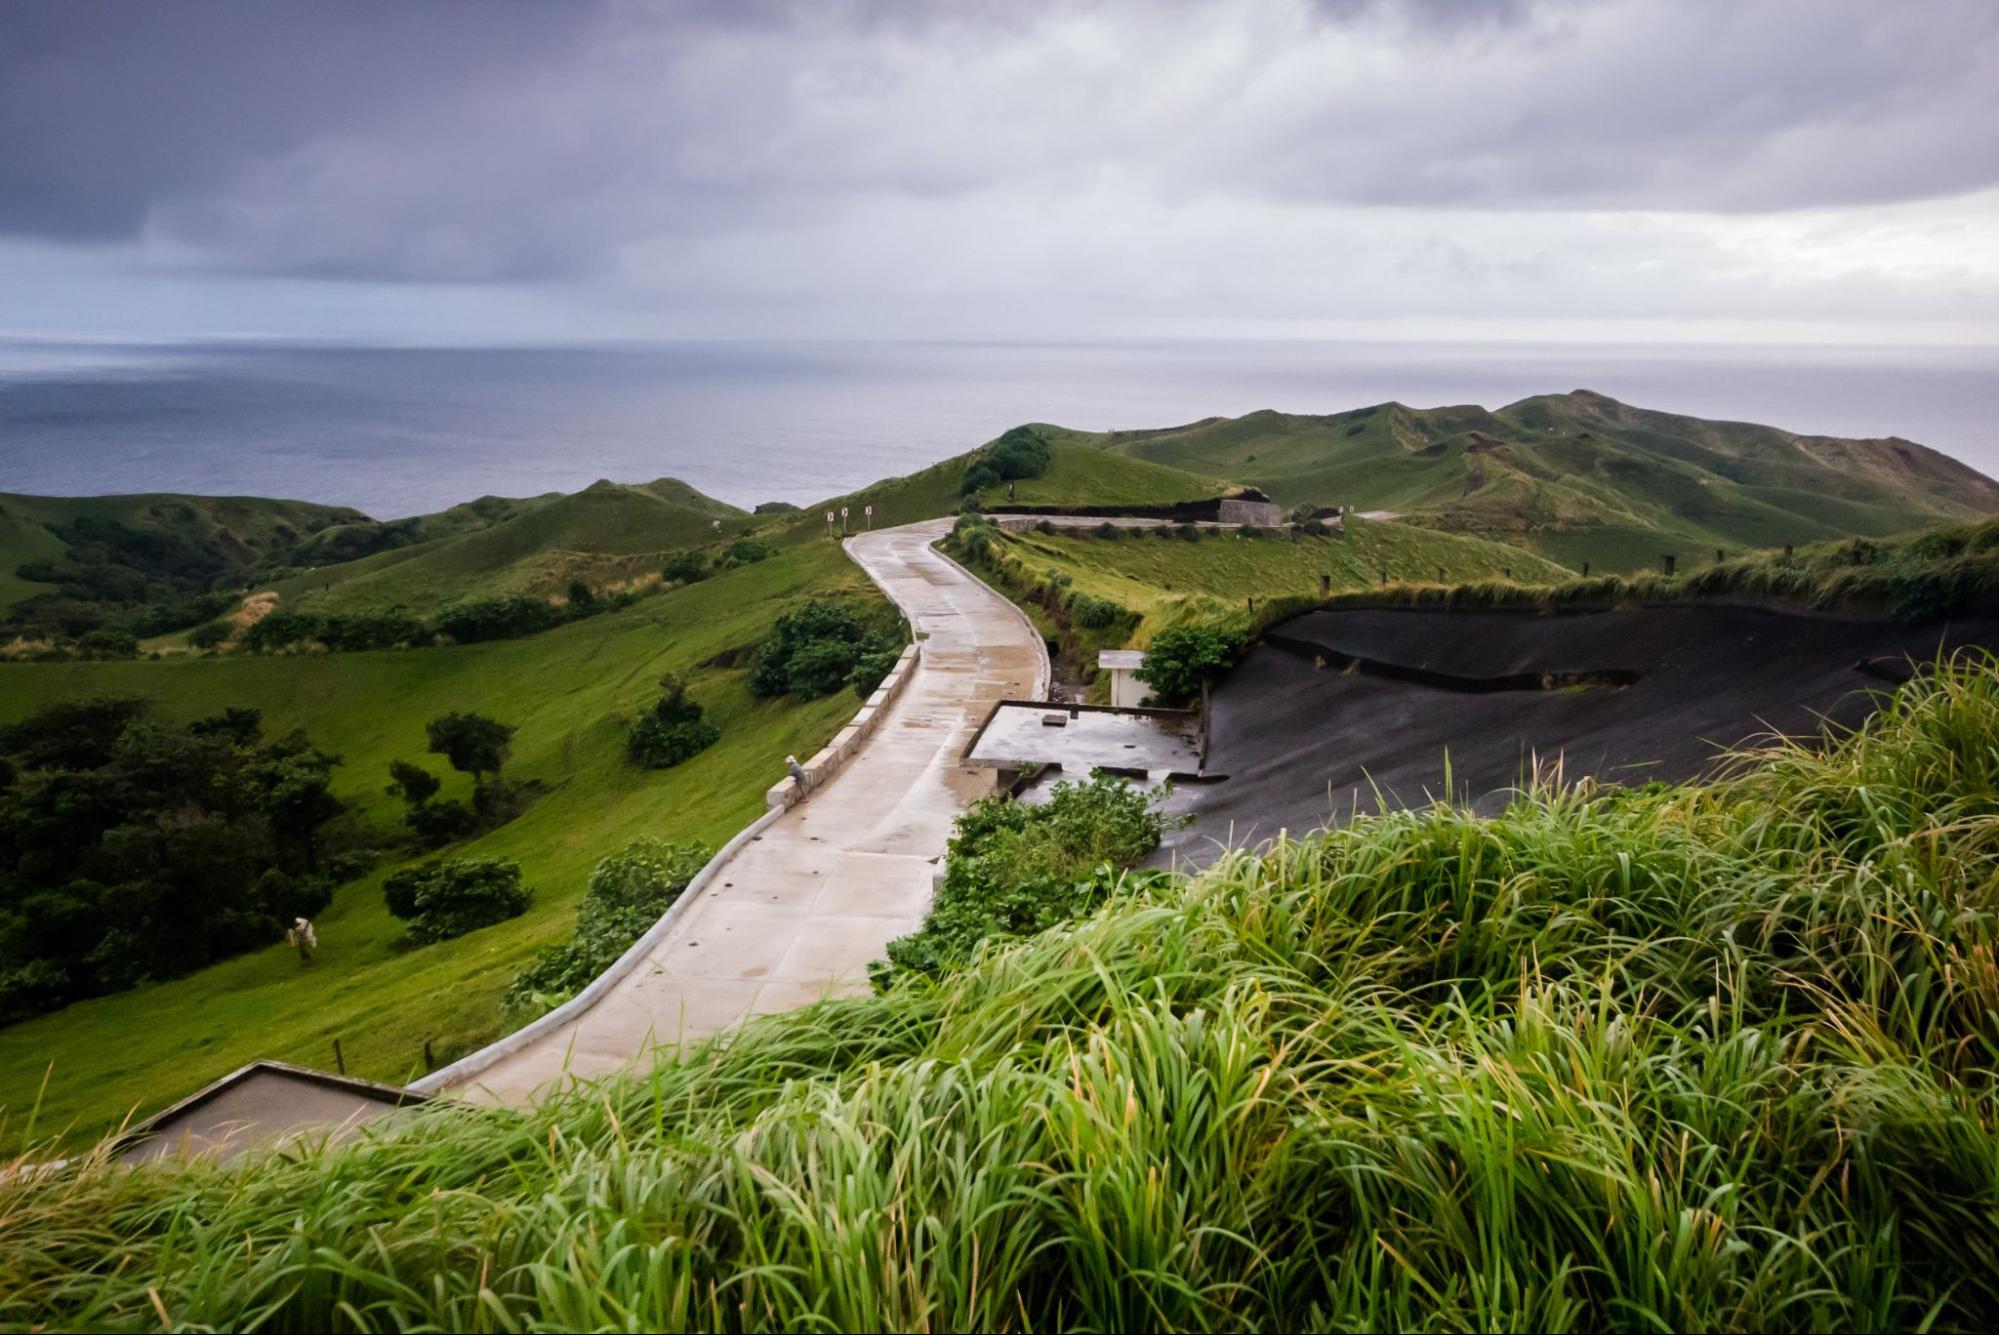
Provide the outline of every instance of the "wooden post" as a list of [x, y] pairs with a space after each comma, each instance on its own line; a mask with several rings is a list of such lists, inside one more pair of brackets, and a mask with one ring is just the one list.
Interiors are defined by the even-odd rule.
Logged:
[[332, 1045], [337, 1073], [344, 1075], [345, 1069], [344, 1056], [340, 1040], [336, 1037], [332, 1041]]
[[427, 1037], [423, 1043], [423, 1060], [426, 1073], [434, 1071], [436, 1067], [432, 1049], [432, 1041]]
[[1662, 566], [1663, 574], [1668, 577], [1674, 576], [1676, 571], [1676, 554], [1666, 552], [1662, 557]]
[[1332, 576], [1328, 573], [1321, 573], [1319, 577], [1319, 584], [1321, 599], [1330, 598]]
[[1581, 568], [1581, 573], [1583, 577], [1588, 577], [1590, 570], [1590, 562], [1584, 561]]
[[1382, 568], [1380, 572], [1380, 584], [1385, 587], [1388, 582], [1388, 569]]
[[1502, 567], [1502, 577], [1505, 579], [1510, 581], [1512, 577], [1510, 567]]
[[1788, 559], [1792, 558], [1794, 551], [1794, 544], [1787, 543], [1784, 547], [1784, 557]]
[[1717, 564], [1724, 562], [1726, 558], [1724, 550], [1718, 547], [1715, 551], [1715, 559]]

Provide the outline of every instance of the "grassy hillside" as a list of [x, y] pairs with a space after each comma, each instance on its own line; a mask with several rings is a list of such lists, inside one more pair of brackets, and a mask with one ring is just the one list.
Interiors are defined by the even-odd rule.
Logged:
[[[1097, 682], [1095, 664], [1099, 649], [1144, 646], [1161, 627], [1191, 620], [1256, 623], [1267, 608], [1319, 597], [1322, 575], [1336, 594], [1379, 588], [1384, 572], [1394, 589], [1412, 583], [1540, 585], [1567, 580], [1574, 572], [1519, 548], [1400, 523], [1351, 520], [1342, 534], [1249, 537], [1213, 529], [1194, 541], [1177, 535], [1179, 530], [1133, 530], [1115, 540], [1096, 536], [1093, 530], [988, 534], [991, 545], [982, 558], [954, 539], [950, 549], [1024, 609], [1046, 638], [1058, 647], [1055, 664], [1058, 681], [1089, 688], [1094, 699], [1103, 697], [1108, 686]], [[1078, 595], [1111, 604], [1122, 614], [1094, 625], [1071, 602]]]
[[[1045, 475], [1017, 480], [1015, 502], [1025, 505], [1080, 504], [1115, 505], [1157, 504], [1211, 498], [1231, 485], [1220, 479], [1096, 449], [1083, 433], [1036, 425], [1049, 441], [1051, 463]], [[849, 526], [858, 531], [863, 525], [863, 506], [874, 505], [874, 526], [885, 527], [956, 514], [964, 500], [960, 488], [968, 464], [978, 453], [972, 450], [906, 476], [888, 479], [785, 516], [764, 533], [793, 542], [826, 534], [825, 511], [850, 508]], [[985, 496], [989, 503], [1004, 503], [1004, 485]]]
[[132, 1172], [99, 1163], [0, 1180], [0, 1324], [54, 1328], [857, 1330], [1988, 1330], [1999, 1317], [1999, 1015], [1990, 878], [1999, 774], [1999, 678], [1982, 662], [1904, 690], [1896, 707], [1826, 754], [1787, 748], [1711, 788], [1535, 790], [1491, 820], [1443, 806], [1370, 818], [1184, 879], [1133, 884], [1091, 918], [986, 956], [941, 982], [758, 1020], [730, 1041], [524, 1112], [439, 1108], [381, 1142], [226, 1166]]
[[1878, 536], [1999, 511], [1999, 484], [1936, 452], [1904, 440], [1842, 440], [1642, 410], [1587, 391], [1532, 397], [1492, 412], [1475, 405], [1416, 410], [1394, 402], [1321, 417], [1264, 411], [1155, 431], [1105, 433], [1094, 440], [1118, 453], [1258, 485], [1285, 503], [1345, 504], [1402, 512], [1421, 523], [1528, 546], [1564, 564], [1628, 571], [1656, 564], [1663, 552], [1712, 559], [1712, 551], [1813, 542], [1858, 534]]
[[132, 582], [177, 574], [188, 587], [247, 577], [256, 565], [324, 530], [367, 520], [356, 510], [295, 501], [247, 497], [209, 497], [173, 494], [140, 494], [61, 498], [0, 493], [0, 615], [28, 596], [58, 593], [59, 581], [23, 579], [17, 571], [25, 562], [62, 562], [74, 548], [93, 548], [89, 562], [109, 561], [129, 573]]
[[[402, 810], [383, 790], [389, 760], [405, 757], [443, 768], [424, 752], [424, 722], [452, 710], [476, 710], [518, 726], [510, 777], [547, 786], [523, 817], [462, 847], [467, 853], [517, 858], [538, 898], [527, 916], [419, 951], [400, 949], [403, 926], [385, 913], [380, 871], [342, 889], [318, 925], [323, 950], [309, 970], [280, 945], [176, 981], [83, 1003], [0, 1031], [0, 1139], [16, 1143], [48, 1067], [43, 1132], [74, 1126], [94, 1133], [133, 1108], [153, 1108], [256, 1056], [329, 1067], [334, 1037], [341, 1038], [350, 1072], [396, 1081], [416, 1073], [426, 1037], [441, 1060], [511, 1028], [497, 1008], [504, 985], [539, 946], [566, 935], [590, 866], [640, 833], [719, 844], [756, 815], [786, 753], [811, 754], [857, 707], [850, 693], [801, 705], [751, 699], [740, 668], [703, 667], [717, 655], [757, 642], [790, 604], [829, 590], [879, 603], [872, 585], [830, 543], [801, 548], [635, 605], [522, 640], [401, 652], [19, 665], [1, 667], [0, 721], [13, 721], [47, 701], [106, 695], [144, 695], [166, 721], [182, 721], [234, 705], [260, 708], [273, 735], [298, 725], [345, 760], [336, 788], [384, 828], [394, 828]], [[660, 674], [679, 672], [722, 731], [722, 741], [680, 768], [640, 771], [624, 762], [623, 722], [655, 698]], [[451, 775], [445, 794], [464, 796], [465, 779]]]
[[537, 499], [489, 523], [337, 565], [325, 566], [281, 580], [273, 586], [287, 605], [333, 612], [401, 604], [419, 613], [470, 596], [511, 592], [558, 594], [576, 577], [597, 586], [652, 575], [668, 552], [714, 541], [716, 520], [733, 536], [748, 526], [750, 516], [670, 478], [646, 484], [626, 485], [601, 481], [578, 493]]

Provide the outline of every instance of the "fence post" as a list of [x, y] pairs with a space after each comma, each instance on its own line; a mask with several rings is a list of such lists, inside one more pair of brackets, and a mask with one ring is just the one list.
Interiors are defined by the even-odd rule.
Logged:
[[332, 1046], [337, 1071], [341, 1076], [345, 1074], [344, 1056], [340, 1039], [336, 1037], [332, 1041]]

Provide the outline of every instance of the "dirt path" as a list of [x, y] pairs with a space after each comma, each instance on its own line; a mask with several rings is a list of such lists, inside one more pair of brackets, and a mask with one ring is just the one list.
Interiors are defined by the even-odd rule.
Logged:
[[923, 641], [920, 667], [884, 724], [830, 782], [738, 847], [637, 966], [577, 1018], [521, 1040], [500, 1040], [475, 1071], [445, 1071], [419, 1088], [452, 1090], [457, 1096], [503, 1103], [521, 1103], [565, 1075], [596, 1076], [643, 1057], [656, 1046], [706, 1037], [757, 1014], [866, 991], [866, 965], [882, 955], [885, 942], [916, 927], [929, 904], [932, 879], [957, 812], [987, 789], [991, 776], [962, 768], [957, 757], [995, 699], [1044, 696], [1050, 671], [1042, 641], [1010, 603], [932, 548], [950, 522], [937, 520], [851, 537], [846, 550], [904, 612]]

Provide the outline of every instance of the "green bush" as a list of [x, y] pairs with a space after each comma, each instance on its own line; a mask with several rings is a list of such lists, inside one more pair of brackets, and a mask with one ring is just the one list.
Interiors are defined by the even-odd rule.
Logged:
[[1068, 595], [1066, 602], [1073, 624], [1084, 629], [1104, 629], [1115, 626], [1132, 615], [1123, 607], [1115, 602], [1079, 592], [1073, 592]]
[[547, 629], [564, 620], [561, 611], [544, 599], [518, 594], [468, 600], [443, 609], [435, 617], [435, 629], [459, 644], [524, 637]]
[[1098, 774], [1083, 782], [1056, 782], [1044, 803], [1028, 804], [1001, 795], [980, 800], [959, 817], [947, 851], [946, 877], [920, 930], [889, 942], [886, 960], [870, 970], [878, 990], [912, 975], [936, 976], [969, 960], [983, 941], [1005, 941], [1031, 935], [1094, 910], [1120, 881], [1118, 870], [1156, 848], [1163, 832], [1162, 793], [1138, 790], [1122, 779]]
[[685, 683], [671, 674], [660, 679], [660, 684], [665, 693], [655, 705], [631, 725], [627, 733], [627, 751], [633, 762], [647, 768], [667, 768], [683, 762], [714, 744], [721, 736], [719, 728], [705, 719], [703, 706], [688, 697]]
[[752, 537], [743, 537], [730, 544], [724, 551], [719, 564], [725, 568], [757, 563], [767, 559], [775, 553], [776, 549], [772, 544]]
[[601, 860], [593, 871], [570, 939], [542, 950], [530, 966], [515, 976], [506, 993], [505, 1004], [511, 1009], [540, 1013], [563, 1003], [609, 967], [662, 916], [709, 859], [709, 852], [698, 844], [675, 844], [648, 836]]
[[466, 858], [422, 864], [397, 870], [384, 881], [384, 898], [390, 914], [408, 923], [408, 935], [415, 944], [427, 944], [449, 939], [522, 915], [532, 902], [533, 891], [523, 885], [518, 862], [497, 858]]
[[[884, 667], [879, 656], [891, 647], [899, 653], [902, 639], [894, 625], [870, 628], [852, 608], [834, 600], [816, 599], [779, 618], [771, 634], [758, 648], [751, 665], [748, 684], [752, 694], [765, 698], [790, 693], [809, 699], [831, 694], [850, 684], [858, 689], [878, 667], [883, 676], [893, 663], [893, 654]], [[866, 691], [871, 692], [881, 679], [876, 675]]]
[[697, 582], [707, 577], [709, 573], [707, 557], [701, 551], [684, 551], [669, 556], [662, 567], [662, 578], [665, 582], [683, 584]]
[[1199, 699], [1203, 683], [1216, 681], [1228, 672], [1245, 647], [1240, 634], [1214, 625], [1194, 625], [1167, 628], [1155, 635], [1135, 676], [1152, 688], [1151, 701], [1168, 706], [1186, 705]]

